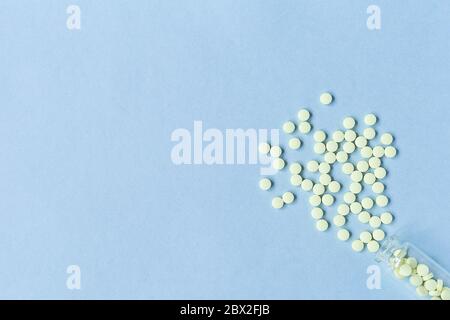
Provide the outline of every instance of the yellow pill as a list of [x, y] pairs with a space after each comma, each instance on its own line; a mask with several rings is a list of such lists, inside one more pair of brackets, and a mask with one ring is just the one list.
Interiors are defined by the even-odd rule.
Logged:
[[291, 204], [295, 199], [295, 197], [293, 193], [291, 192], [286, 192], [282, 195], [282, 199], [285, 204]]
[[271, 179], [270, 181], [268, 178], [264, 178], [260, 180], [259, 185], [260, 189], [265, 191], [270, 189], [272, 185]]
[[324, 105], [328, 105], [332, 103], [333, 99], [333, 97], [329, 92], [325, 92], [320, 95], [320, 103]]
[[292, 121], [288, 121], [283, 124], [282, 128], [284, 132], [289, 134], [294, 132], [295, 130], [295, 125]]

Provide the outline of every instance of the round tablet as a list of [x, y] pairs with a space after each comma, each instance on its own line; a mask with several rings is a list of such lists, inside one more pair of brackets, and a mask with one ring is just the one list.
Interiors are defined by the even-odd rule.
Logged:
[[345, 203], [350, 204], [354, 202], [355, 202], [356, 198], [356, 197], [353, 193], [349, 192], [347, 192], [345, 193], [343, 198]]
[[358, 148], [362, 148], [366, 146], [367, 146], [367, 139], [363, 136], [358, 136], [355, 140], [355, 144]]
[[367, 248], [369, 252], [374, 253], [378, 251], [380, 247], [379, 243], [377, 241], [373, 240], [372, 240], [367, 244]]
[[336, 160], [340, 163], [345, 163], [348, 159], [348, 154], [346, 152], [342, 151], [338, 151], [336, 155]]
[[321, 219], [316, 222], [316, 226], [317, 230], [323, 232], [327, 230], [329, 225], [328, 226], [328, 222], [324, 219]]
[[362, 181], [363, 177], [363, 174], [359, 171], [353, 171], [350, 176], [351, 180], [354, 182], [358, 182]]
[[333, 99], [333, 97], [329, 92], [325, 92], [320, 95], [320, 103], [324, 105], [328, 105], [332, 103]]
[[349, 214], [350, 210], [349, 206], [346, 204], [340, 204], [337, 209], [338, 214], [345, 216]]
[[284, 132], [290, 134], [294, 132], [295, 130], [295, 125], [292, 121], [288, 121], [283, 124], [282, 128]]
[[328, 194], [324, 194], [322, 197], [322, 203], [326, 206], [332, 206], [334, 202], [334, 197], [332, 195]]
[[356, 252], [361, 252], [364, 248], [364, 243], [360, 240], [356, 240], [352, 242], [352, 249]]
[[361, 200], [361, 204], [364, 209], [368, 210], [372, 208], [374, 203], [372, 199], [368, 197], [366, 197]]
[[393, 136], [389, 133], [385, 133], [381, 135], [380, 139], [381, 143], [385, 145], [389, 145], [392, 144], [393, 140]]
[[429, 272], [429, 267], [427, 265], [423, 264], [418, 264], [417, 268], [416, 269], [418, 275], [424, 277], [422, 276], [426, 276]]
[[298, 138], [291, 138], [288, 143], [289, 147], [294, 150], [299, 149], [301, 146], [301, 140]]
[[377, 240], [378, 241], [382, 241], [385, 237], [385, 232], [383, 230], [379, 229], [375, 229], [372, 233], [373, 239]]
[[383, 195], [379, 195], [377, 196], [375, 201], [376, 201], [377, 206], [381, 207], [385, 207], [387, 206], [389, 202], [389, 198], [387, 196]]
[[284, 168], [285, 164], [284, 160], [280, 158], [277, 158], [273, 159], [272, 163], [272, 167], [277, 170], [282, 170]]
[[387, 146], [384, 153], [387, 158], [392, 158], [396, 156], [397, 152], [397, 150], [392, 146]]
[[326, 133], [322, 130], [318, 130], [314, 133], [313, 137], [316, 142], [323, 142], [325, 141], [327, 136], [326, 137]]
[[357, 166], [356, 166], [358, 170], [359, 171], [364, 172], [368, 171], [369, 167], [369, 166], [368, 162], [364, 160], [361, 160], [357, 162]]
[[296, 174], [297, 175], [292, 175], [290, 179], [290, 181], [291, 185], [296, 186], [300, 186], [303, 180], [301, 176]]
[[324, 215], [324, 213], [323, 209], [319, 208], [320, 207], [316, 207], [311, 210], [311, 214], [312, 218], [316, 219], [317, 220], [321, 219]]
[[436, 280], [432, 279], [425, 281], [424, 286], [428, 291], [432, 291], [436, 289], [437, 285], [437, 284]]
[[412, 274], [412, 270], [411, 266], [407, 265], [409, 264], [404, 264], [399, 267], [399, 273], [404, 277], [408, 277]]
[[350, 204], [350, 209], [353, 214], [358, 214], [362, 211], [362, 207], [360, 203], [358, 202], [354, 202]]
[[338, 130], [334, 132], [332, 136], [333, 140], [337, 142], [338, 143], [342, 142], [343, 141], [345, 137], [343, 132], [339, 130]]
[[309, 179], [304, 179], [301, 184], [301, 188], [305, 191], [310, 191], [313, 187], [313, 182]]
[[258, 149], [261, 154], [267, 154], [269, 153], [271, 148], [270, 144], [269, 144], [265, 142], [264, 143], [260, 143]]
[[355, 127], [356, 123], [355, 119], [351, 117], [345, 117], [343, 121], [343, 125], [345, 129], [351, 129]]
[[357, 136], [356, 132], [353, 130], [346, 130], [344, 136], [345, 140], [349, 142], [354, 142]]
[[312, 127], [310, 123], [306, 121], [299, 123], [298, 128], [299, 132], [303, 134], [307, 134], [311, 131]]
[[327, 152], [326, 154], [325, 152], [324, 158], [325, 162], [329, 164], [332, 164], [336, 162], [336, 154], [332, 152]]
[[372, 240], [372, 235], [371, 233], [367, 231], [362, 231], [364, 232], [361, 232], [359, 237], [362, 242], [367, 244], [368, 243]]
[[350, 232], [346, 229], [341, 229], [337, 232], [337, 236], [339, 240], [343, 241], [347, 241], [350, 237]]
[[441, 293], [441, 299], [444, 300], [448, 300], [446, 301], [450, 300], [450, 288], [444, 288]]
[[314, 146], [314, 152], [318, 154], [322, 154], [326, 151], [326, 147], [324, 143], [320, 142], [319, 143], [315, 143]]
[[363, 135], [367, 140], [371, 140], [375, 138], [376, 134], [376, 133], [375, 129], [374, 129], [370, 127], [365, 129], [364, 128]]
[[295, 197], [293, 193], [291, 192], [285, 192], [282, 196], [282, 200], [283, 200], [285, 204], [291, 204], [295, 199]]
[[276, 209], [279, 209], [283, 207], [284, 206], [284, 202], [282, 198], [280, 197], [274, 197], [272, 200], [272, 207]]
[[342, 165], [342, 171], [344, 174], [348, 174], [349, 175], [354, 171], [354, 167], [352, 163], [347, 162]]
[[308, 121], [310, 117], [310, 112], [306, 109], [302, 109], [300, 110], [299, 110], [297, 115], [299, 120], [302, 122]]
[[355, 194], [359, 194], [362, 190], [362, 185], [358, 182], [352, 182], [349, 187], [350, 192], [351, 192]]
[[380, 182], [375, 182], [372, 186], [372, 191], [377, 194], [379, 194], [383, 192], [385, 188], [384, 184]]
[[375, 125], [377, 121], [377, 117], [373, 114], [368, 114], [364, 117], [364, 121], [366, 125], [371, 126]]
[[302, 169], [302, 167], [300, 163], [295, 162], [293, 163], [289, 166], [289, 170], [292, 175], [297, 174], [297, 175], [301, 173]]
[[418, 286], [416, 289], [416, 293], [420, 296], [424, 296], [428, 295], [428, 290], [423, 286]]
[[361, 223], [365, 224], [369, 223], [371, 217], [370, 213], [366, 212], [368, 211], [363, 211], [358, 215], [358, 219]]
[[374, 174], [369, 172], [364, 175], [364, 183], [369, 184], [367, 185], [371, 185], [375, 183], [376, 179], [376, 178]]
[[318, 169], [320, 173], [325, 174], [329, 173], [331, 169], [331, 167], [329, 163], [323, 162], [321, 163], [320, 164]]
[[319, 195], [320, 195], [324, 194], [325, 190], [325, 186], [321, 184], [315, 184], [312, 189], [314, 194]]
[[433, 278], [434, 276], [434, 274], [430, 272], [430, 273], [422, 277], [424, 281], [427, 281]]
[[339, 227], [344, 226], [346, 222], [346, 218], [344, 216], [340, 215], [336, 215], [333, 219], [334, 226], [335, 225]]
[[307, 167], [308, 171], [313, 172], [317, 172], [319, 168], [319, 163], [317, 161], [313, 160], [312, 160], [307, 163]]
[[344, 143], [342, 148], [344, 149], [342, 150], [349, 154], [353, 153], [355, 150], [355, 146], [353, 142], [350, 142], [348, 141]]
[[386, 171], [383, 167], [379, 167], [379, 168], [374, 169], [374, 174], [377, 179], [382, 179], [386, 176], [387, 172]]
[[370, 167], [374, 169], [379, 167], [381, 166], [381, 162], [380, 158], [375, 157], [371, 157], [368, 162]]
[[324, 185], [326, 186], [330, 185], [329, 184], [332, 180], [330, 175], [328, 174], [321, 174], [319, 177], [319, 182]]
[[282, 152], [282, 150], [280, 146], [272, 146], [270, 150], [270, 155], [275, 158], [279, 158], [281, 156]]
[[416, 287], [417, 287], [421, 286], [423, 282], [422, 278], [418, 275], [412, 275], [409, 280], [410, 284]]
[[381, 223], [381, 221], [380, 217], [376, 216], [372, 216], [369, 221], [369, 224], [372, 228], [376, 229], [380, 227]]
[[309, 201], [310, 205], [316, 207], [320, 205], [321, 203], [321, 197], [318, 195], [313, 195], [309, 197]]
[[332, 140], [331, 140], [326, 143], [326, 147], [327, 151], [332, 152], [336, 152], [339, 146], [338, 143]]
[[367, 159], [372, 157], [373, 153], [373, 151], [371, 147], [367, 146], [366, 146], [362, 148], [360, 152], [361, 156], [362, 157]]
[[414, 258], [414, 257], [410, 257], [406, 259], [406, 263], [411, 266], [411, 268], [415, 269], [416, 268], [418, 264], [417, 259]]
[[340, 183], [336, 181], [332, 181], [328, 186], [328, 190], [333, 193], [338, 193], [340, 191], [341, 187]]
[[385, 150], [382, 146], [376, 146], [373, 148], [373, 152], [372, 152], [374, 157], [380, 158], [384, 156]]
[[271, 188], [272, 184], [271, 180], [268, 179], [268, 178], [264, 178], [260, 180], [259, 185], [260, 189], [265, 190], [269, 190]]

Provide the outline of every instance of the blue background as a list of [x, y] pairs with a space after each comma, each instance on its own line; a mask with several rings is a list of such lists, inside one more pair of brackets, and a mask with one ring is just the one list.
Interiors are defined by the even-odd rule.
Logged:
[[[258, 190], [259, 169], [256, 165], [228, 166], [175, 166], [170, 160], [172, 130], [183, 127], [192, 130], [193, 120], [202, 120], [206, 128], [277, 128], [304, 104], [314, 112], [314, 126], [335, 130], [344, 116], [375, 112], [380, 118], [379, 129], [394, 132], [400, 156], [385, 163], [389, 171], [387, 194], [393, 199], [390, 208], [397, 218], [389, 233], [399, 228], [407, 229], [407, 237], [450, 269], [449, 160], [450, 81], [449, 32], [450, 2], [441, 1], [301, 1], [297, 0], [135, 1], [0, 1], [0, 298], [116, 298], [185, 299], [208, 298], [297, 299], [301, 298], [354, 299], [409, 298], [402, 285], [383, 272], [382, 290], [368, 290], [366, 268], [373, 263], [373, 255], [352, 253], [349, 243], [336, 242], [335, 230], [317, 233], [303, 192], [294, 205], [277, 212], [270, 207], [270, 197], [288, 189], [287, 172], [276, 177], [277, 186], [269, 195]], [[66, 7], [72, 3], [81, 6], [82, 30], [70, 32], [66, 27]], [[74, 263], [82, 267], [82, 291], [66, 289], [66, 267]], [[380, 31], [368, 31], [366, 9], [371, 3], [381, 7], [382, 27]], [[323, 90], [331, 90], [337, 98], [332, 107], [319, 106], [318, 97]], [[313, 153], [304, 150], [304, 160]]]

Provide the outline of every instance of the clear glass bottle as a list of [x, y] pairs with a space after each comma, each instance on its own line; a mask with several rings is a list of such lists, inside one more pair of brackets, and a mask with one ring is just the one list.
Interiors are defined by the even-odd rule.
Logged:
[[407, 287], [413, 292], [418, 299], [450, 300], [450, 274], [439, 264], [416, 246], [411, 243], [400, 240], [398, 236], [392, 236], [384, 240], [376, 256], [376, 261], [383, 264], [388, 267], [396, 278], [404, 282]]

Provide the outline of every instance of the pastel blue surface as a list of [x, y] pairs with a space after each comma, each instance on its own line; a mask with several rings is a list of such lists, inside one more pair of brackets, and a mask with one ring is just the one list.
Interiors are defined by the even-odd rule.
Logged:
[[[270, 207], [270, 197], [288, 189], [287, 172], [276, 177], [276, 188], [268, 194], [258, 190], [259, 169], [256, 165], [177, 166], [172, 163], [170, 134], [177, 128], [192, 129], [194, 120], [201, 120], [206, 128], [277, 128], [304, 104], [314, 112], [314, 126], [334, 131], [344, 116], [374, 112], [380, 116], [379, 130], [393, 131], [400, 154], [396, 160], [385, 161], [389, 171], [387, 194], [393, 199], [390, 208], [397, 218], [388, 232], [406, 228], [409, 239], [450, 269], [449, 160], [450, 42], [448, 35], [450, 3], [443, 1], [301, 1], [297, 0], [133, 1], [0, 1], [0, 298], [127, 299], [401, 299], [409, 297], [403, 286], [383, 272], [381, 291], [366, 289], [367, 267], [374, 264], [372, 254], [353, 254], [348, 243], [337, 242], [334, 229], [322, 235], [315, 230], [306, 196], [299, 192], [296, 204], [277, 212]], [[66, 29], [66, 7], [73, 2], [81, 7], [82, 29], [74, 32]], [[82, 290], [66, 289], [66, 267], [73, 264], [81, 266]], [[366, 8], [373, 3], [381, 7], [382, 26], [380, 31], [368, 31]], [[323, 90], [331, 90], [337, 98], [332, 107], [319, 106], [318, 97]], [[311, 149], [310, 138], [305, 139], [305, 150]], [[306, 151], [299, 158], [305, 160], [313, 153]]]

